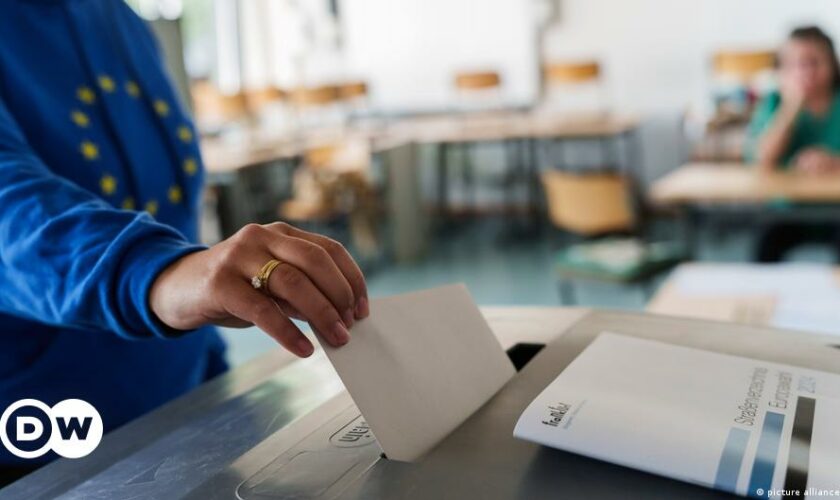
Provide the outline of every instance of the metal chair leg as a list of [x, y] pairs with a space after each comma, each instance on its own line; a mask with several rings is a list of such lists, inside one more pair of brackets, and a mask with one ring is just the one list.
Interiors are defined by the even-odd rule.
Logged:
[[569, 279], [561, 277], [558, 281], [558, 291], [560, 300], [562, 305], [576, 305], [576, 299], [574, 287], [574, 283]]

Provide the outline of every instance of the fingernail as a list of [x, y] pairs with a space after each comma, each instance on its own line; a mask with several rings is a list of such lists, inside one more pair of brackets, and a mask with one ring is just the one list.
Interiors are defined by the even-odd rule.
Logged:
[[350, 338], [349, 333], [347, 329], [342, 322], [336, 322], [333, 328], [332, 332], [335, 340], [338, 345], [343, 345], [349, 342]]
[[314, 348], [310, 342], [306, 338], [302, 338], [297, 341], [297, 345], [299, 352], [302, 356], [306, 357], [310, 356], [313, 352]]
[[369, 305], [367, 297], [363, 297], [358, 300], [356, 306], [355, 313], [357, 318], [361, 319], [367, 317], [369, 314]]
[[353, 313], [351, 310], [347, 310], [342, 316], [345, 325], [348, 329], [352, 327], [354, 322], [354, 318]]

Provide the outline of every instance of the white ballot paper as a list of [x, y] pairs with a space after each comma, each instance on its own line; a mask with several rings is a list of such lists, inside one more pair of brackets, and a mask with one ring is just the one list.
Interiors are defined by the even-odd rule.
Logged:
[[513, 432], [516, 437], [641, 470], [742, 495], [759, 498], [817, 498], [840, 495], [840, 376], [833, 374], [603, 332], [524, 410]]
[[514, 375], [515, 369], [464, 286], [454, 285], [435, 289], [372, 300], [370, 316], [354, 325], [351, 331], [351, 342], [340, 348], [324, 347], [328, 356], [386, 455], [391, 459], [406, 461], [416, 460], [451, 432], [488, 400]]

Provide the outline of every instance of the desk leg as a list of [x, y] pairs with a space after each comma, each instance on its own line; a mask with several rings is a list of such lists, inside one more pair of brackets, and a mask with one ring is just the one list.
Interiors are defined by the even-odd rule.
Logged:
[[644, 159], [641, 136], [638, 129], [632, 129], [623, 134], [627, 149], [626, 156], [627, 165], [629, 166], [630, 171], [634, 172], [640, 183], [644, 183], [646, 178]]
[[689, 260], [697, 260], [699, 253], [698, 241], [699, 243], [698, 233], [701, 228], [702, 216], [699, 211], [687, 205], [682, 212], [683, 218], [683, 229], [685, 245]]
[[463, 155], [462, 172], [462, 180], [464, 192], [464, 201], [465, 207], [468, 213], [472, 210], [476, 210], [476, 186], [473, 160], [475, 144], [467, 143], [461, 143], [460, 146]]
[[523, 146], [523, 150], [525, 158], [525, 166], [528, 186], [527, 191], [528, 193], [527, 198], [529, 218], [533, 229], [538, 232], [540, 225], [540, 218], [541, 214], [540, 205], [540, 184], [538, 158], [538, 143], [536, 139], [530, 138], [525, 140]]
[[438, 145], [437, 172], [437, 216], [442, 220], [446, 218], [448, 213], [448, 193], [449, 189], [448, 185], [449, 173], [449, 143], [442, 143]]
[[519, 148], [519, 142], [516, 140], [506, 139], [502, 143], [505, 153], [505, 171], [502, 188], [505, 192], [506, 204], [505, 211], [516, 215], [517, 197], [518, 188], [521, 184], [524, 178], [523, 171], [524, 166]]
[[601, 151], [601, 156], [603, 164], [602, 167], [605, 173], [614, 172], [620, 172], [622, 167], [616, 154], [614, 149], [616, 145], [615, 137], [607, 136], [602, 136], [598, 138]]
[[546, 160], [550, 168], [558, 170], [566, 170], [569, 168], [569, 164], [566, 152], [566, 145], [564, 139], [556, 138], [551, 138], [546, 145], [545, 154], [546, 152]]

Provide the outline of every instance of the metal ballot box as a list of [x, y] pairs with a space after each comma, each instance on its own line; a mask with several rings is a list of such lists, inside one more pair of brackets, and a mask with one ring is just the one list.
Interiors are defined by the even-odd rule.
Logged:
[[601, 332], [608, 331], [714, 351], [832, 372], [840, 374], [840, 351], [828, 345], [829, 337], [739, 325], [638, 314], [578, 311], [551, 324], [551, 315], [523, 316], [502, 326], [489, 319], [505, 346], [512, 338], [526, 342], [528, 335], [509, 334], [519, 326], [534, 333], [530, 340], [546, 342], [545, 349], [520, 343], [508, 351], [520, 370], [492, 399], [418, 462], [406, 463], [386, 459], [366, 424], [324, 357], [295, 362], [279, 370], [269, 359], [243, 367], [108, 435], [94, 454], [82, 460], [59, 460], [0, 491], [0, 499], [62, 498], [75, 499], [168, 498], [265, 500], [285, 498], [304, 499], [336, 498], [345, 499], [399, 498], [404, 499], [455, 498], [706, 498], [730, 496], [724, 493], [587, 458], [513, 438], [513, 428], [524, 408]]

